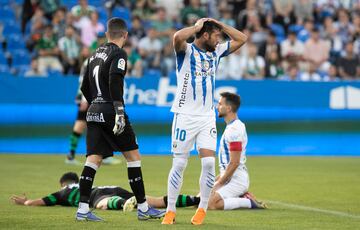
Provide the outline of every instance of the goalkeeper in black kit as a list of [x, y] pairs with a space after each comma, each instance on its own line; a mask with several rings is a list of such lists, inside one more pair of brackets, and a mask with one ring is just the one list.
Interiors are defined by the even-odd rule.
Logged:
[[89, 201], [92, 187], [97, 169], [99, 168], [104, 158], [113, 156], [114, 151], [122, 152], [127, 161], [128, 175], [130, 186], [137, 200], [137, 216], [139, 220], [145, 220], [155, 218], [160, 218], [164, 215], [164, 211], [157, 210], [149, 206], [146, 200], [145, 191], [141, 169], [141, 159], [137, 144], [136, 137], [126, 113], [123, 97], [124, 79], [126, 73], [127, 63], [127, 54], [122, 48], [127, 38], [128, 33], [125, 21], [119, 18], [113, 18], [108, 21], [106, 35], [108, 42], [98, 48], [94, 54], [90, 57], [84, 77], [81, 89], [86, 99], [90, 104], [86, 118], [88, 131], [86, 136], [87, 152], [87, 158], [80, 178], [79, 185], [80, 197], [78, 209], [76, 215], [76, 220], [103, 221], [89, 210]]

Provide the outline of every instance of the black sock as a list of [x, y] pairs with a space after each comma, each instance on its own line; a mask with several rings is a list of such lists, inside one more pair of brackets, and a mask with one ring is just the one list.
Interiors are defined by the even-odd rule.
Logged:
[[146, 201], [145, 194], [145, 190], [143, 181], [142, 176], [141, 167], [128, 167], [128, 177], [130, 186], [136, 198], [138, 204], [144, 203]]
[[123, 209], [123, 206], [126, 200], [119, 196], [114, 196], [110, 197], [110, 198], [107, 203], [107, 208], [110, 210], [119, 210]]
[[96, 170], [90, 167], [85, 165], [82, 173], [80, 179], [79, 186], [80, 196], [80, 200], [78, 201], [85, 203], [89, 203], [91, 191], [94, 179], [96, 172]]
[[71, 160], [75, 158], [75, 154], [78, 144], [79, 138], [81, 137], [81, 133], [78, 133], [76, 132], [74, 130], [70, 136], [70, 152], [68, 156], [67, 156], [69, 160]]
[[[185, 207], [198, 205], [200, 202], [200, 197], [193, 196], [182, 194], [180, 194], [177, 199], [176, 203], [176, 207]], [[165, 203], [165, 204], [167, 208], [167, 196], [164, 196], [163, 199]]]

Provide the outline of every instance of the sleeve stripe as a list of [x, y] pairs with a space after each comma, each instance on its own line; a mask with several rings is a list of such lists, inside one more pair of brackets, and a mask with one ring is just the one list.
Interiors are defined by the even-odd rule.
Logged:
[[231, 142], [229, 143], [230, 149], [230, 151], [242, 151], [242, 142]]

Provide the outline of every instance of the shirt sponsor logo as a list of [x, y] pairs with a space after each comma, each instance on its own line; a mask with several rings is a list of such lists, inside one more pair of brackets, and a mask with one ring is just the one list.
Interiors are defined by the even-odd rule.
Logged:
[[103, 123], [105, 122], [104, 118], [103, 113], [97, 113], [91, 112], [87, 112], [86, 121], [89, 122], [99, 122]]
[[[190, 76], [189, 72], [187, 76], [185, 73], [184, 85], [177, 86], [182, 88], [179, 94], [179, 99], [174, 100], [176, 97], [178, 91], [176, 84], [170, 82], [170, 78], [162, 78], [158, 80], [158, 82], [146, 82], [146, 84], [141, 84], [142, 82], [129, 80], [129, 82], [125, 82], [124, 91], [124, 99], [127, 105], [147, 105], [166, 106], [170, 106], [174, 103], [176, 103], [176, 106], [180, 107], [180, 103], [183, 108], [185, 105], [185, 100], [186, 94], [187, 89], [183, 89], [184, 87], [187, 88], [186, 84], [189, 84]], [[237, 91], [236, 86], [225, 85], [215, 88], [214, 92], [214, 96], [215, 100], [218, 100], [221, 92], [227, 92], [225, 91], [236, 93]], [[234, 84], [233, 82], [228, 84]], [[179, 100], [182, 99], [182, 101]]]
[[180, 94], [180, 98], [178, 106], [181, 107], [185, 104], [186, 96], [187, 89], [190, 75], [191, 74], [187, 73], [185, 75], [183, 84], [182, 89]]
[[215, 76], [214, 71], [208, 70], [210, 71], [205, 71], [203, 70], [202, 72], [196, 71], [194, 73], [195, 76], [198, 77], [202, 77]]

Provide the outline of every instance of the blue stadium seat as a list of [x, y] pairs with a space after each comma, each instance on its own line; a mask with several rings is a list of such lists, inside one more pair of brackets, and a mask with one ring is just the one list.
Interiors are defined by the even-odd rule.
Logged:
[[125, 7], [115, 7], [112, 12], [112, 16], [115, 17], [119, 17], [125, 20], [126, 21], [131, 21], [131, 14], [129, 10]]
[[7, 36], [7, 48], [11, 53], [11, 50], [18, 49], [25, 49], [25, 39], [19, 34], [11, 34], [11, 36]]
[[290, 25], [289, 27], [289, 31], [295, 32], [296, 34], [304, 28], [302, 25], [298, 25], [294, 24], [295, 25]]
[[21, 65], [16, 65], [13, 67], [17, 70], [17, 74], [21, 76], [25, 76], [24, 75], [26, 72], [27, 71], [31, 68], [31, 65], [29, 64], [23, 64]]
[[272, 24], [271, 26], [270, 24], [270, 28], [276, 35], [277, 36], [285, 36], [285, 32], [283, 27], [279, 24]]
[[[1, 7], [0, 10], [0, 20], [4, 19], [5, 18], [11, 18], [15, 19], [15, 15], [13, 11], [10, 7], [4, 6], [5, 7]], [[0, 2], [1, 5], [5, 4], [7, 3], [2, 3]]]
[[98, 8], [97, 9], [99, 15], [99, 19], [102, 20], [104, 19], [107, 20], [107, 16], [108, 18], [106, 8], [100, 7]]
[[6, 64], [0, 64], [0, 73], [9, 73], [10, 71], [10, 69], [8, 65]]
[[4, 31], [3, 29], [3, 34], [7, 35], [12, 34], [20, 34], [21, 32], [21, 31], [20, 27], [15, 27], [5, 26]]
[[78, 0], [63, 0], [62, 3], [62, 5], [66, 6], [70, 11], [72, 7], [78, 4]]
[[20, 24], [14, 19], [16, 18], [6, 18], [5, 20], [1, 20], [2, 23], [3, 21], [4, 29], [3, 34], [6, 36], [10, 34], [19, 34], [21, 33]]
[[31, 57], [27, 50], [23, 49], [20, 49], [16, 50], [12, 50], [11, 52], [13, 59], [13, 65], [29, 65], [31, 62]]
[[53, 77], [61, 77], [66, 76], [60, 71], [56, 70], [48, 69], [48, 76]]
[[279, 24], [272, 24], [271, 26], [270, 24], [270, 29], [275, 33], [277, 40], [278, 43], [281, 43], [284, 39], [285, 41], [285, 37], [286, 37], [284, 28]]
[[88, 1], [89, 5], [91, 5], [97, 8], [103, 6], [105, 2], [103, 1], [97, 0], [93, 0], [95, 1]]
[[3, 52], [0, 52], [0, 65], [7, 65], [7, 61]]

